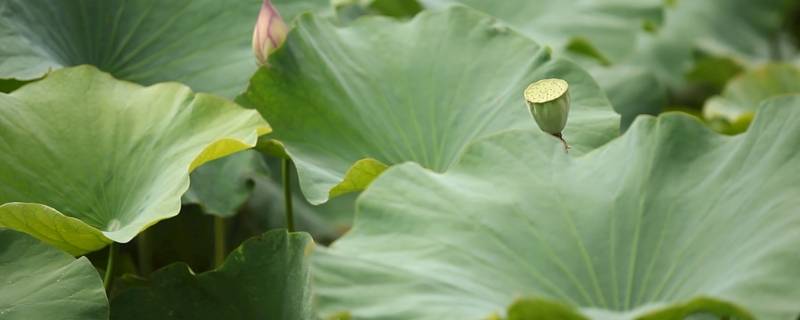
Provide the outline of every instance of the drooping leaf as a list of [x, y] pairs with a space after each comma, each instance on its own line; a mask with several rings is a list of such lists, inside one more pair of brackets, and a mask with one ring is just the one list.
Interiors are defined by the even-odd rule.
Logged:
[[9, 94], [0, 94], [0, 225], [30, 233], [46, 242], [76, 255], [95, 250], [112, 241], [127, 242], [140, 231], [160, 220], [176, 215], [180, 208], [180, 197], [188, 188], [190, 172], [201, 164], [255, 145], [258, 135], [269, 132], [269, 127], [256, 112], [245, 110], [226, 100], [205, 94], [194, 94], [185, 86], [173, 83], [144, 87], [117, 80], [88, 65], [53, 72], [43, 80], [29, 84]]
[[728, 84], [722, 94], [706, 101], [703, 111], [703, 115], [716, 128], [725, 133], [733, 134], [742, 132], [746, 130], [761, 102], [772, 97], [800, 92], [800, 69], [792, 65], [786, 64], [769, 64], [757, 69], [749, 71], [737, 77]]
[[221, 267], [215, 270], [196, 275], [184, 263], [173, 264], [153, 273], [147, 282], [120, 294], [112, 300], [112, 320], [128, 319], [283, 319], [287, 320], [312, 319], [310, 298], [308, 257], [314, 245], [309, 235], [302, 233], [288, 233], [282, 230], [274, 230], [246, 241], [240, 248], [231, 253]]
[[800, 153], [800, 95], [772, 99], [761, 106], [753, 126], [746, 134], [730, 137], [714, 133], [695, 119], [678, 113], [637, 120], [623, 137], [580, 157], [565, 156], [559, 143], [538, 132], [520, 130], [494, 135], [471, 146], [455, 167], [440, 175], [411, 163], [391, 168], [359, 197], [355, 226], [348, 234], [315, 256], [315, 290], [323, 314], [349, 312], [357, 319], [481, 319], [493, 313], [502, 314], [508, 305], [522, 296], [567, 305], [589, 319], [683, 319], [690, 314], [709, 313], [740, 319], [793, 319], [800, 311], [800, 216], [797, 209], [800, 205]]
[[0, 319], [11, 320], [51, 319], [55, 318], [67, 320], [100, 320], [108, 318], [109, 309], [105, 291], [100, 276], [86, 257], [77, 259], [30, 236], [16, 231], [0, 228]]
[[[606, 98], [588, 74], [572, 63], [551, 57], [550, 50], [496, 23], [492, 18], [465, 7], [455, 7], [448, 10], [421, 13], [407, 23], [373, 16], [357, 20], [349, 27], [339, 27], [309, 15], [301, 16], [283, 48], [271, 57], [271, 66], [256, 73], [247, 92], [238, 99], [243, 105], [255, 107], [270, 121], [275, 130], [272, 137], [282, 143], [296, 164], [304, 194], [314, 204], [325, 202], [339, 186], [365, 186], [373, 177], [368, 172], [380, 173], [378, 162], [388, 166], [412, 160], [432, 170], [443, 171], [451, 165], [466, 146], [477, 138], [503, 130], [536, 127], [522, 98], [523, 89], [536, 79], [559, 78], [569, 81], [572, 110], [564, 135], [573, 146], [572, 153], [579, 154], [603, 144], [618, 134], [618, 117], [612, 110]], [[350, 170], [366, 157], [376, 160], [364, 162], [371, 170]]]
[[254, 187], [254, 179], [268, 174], [268, 170], [261, 155], [254, 151], [245, 151], [228, 157], [210, 162], [198, 168], [191, 175], [192, 186], [183, 197], [183, 204], [191, 203], [201, 205], [206, 213], [226, 218], [232, 217], [243, 204], [248, 200]]

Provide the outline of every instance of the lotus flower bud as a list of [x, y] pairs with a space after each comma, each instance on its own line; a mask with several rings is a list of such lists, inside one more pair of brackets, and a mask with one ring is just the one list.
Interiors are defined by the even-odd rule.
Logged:
[[570, 101], [567, 82], [560, 79], [545, 79], [534, 82], [527, 87], [524, 92], [524, 97], [532, 115], [541, 130], [556, 137], [564, 143], [565, 148], [569, 148], [566, 142], [563, 138], [562, 132], [566, 125], [570, 106]]
[[253, 51], [260, 66], [267, 64], [267, 59], [269, 55], [280, 47], [285, 40], [289, 30], [276, 8], [272, 5], [270, 0], [264, 0], [261, 7], [257, 21], [254, 28], [252, 43]]

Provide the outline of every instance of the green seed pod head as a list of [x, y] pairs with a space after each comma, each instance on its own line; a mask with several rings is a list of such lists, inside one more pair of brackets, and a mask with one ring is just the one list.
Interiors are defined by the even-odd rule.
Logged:
[[570, 104], [568, 89], [568, 83], [560, 79], [542, 79], [531, 84], [524, 90], [524, 97], [531, 113], [541, 130], [547, 133], [554, 134], [559, 134], [565, 128], [568, 116]]

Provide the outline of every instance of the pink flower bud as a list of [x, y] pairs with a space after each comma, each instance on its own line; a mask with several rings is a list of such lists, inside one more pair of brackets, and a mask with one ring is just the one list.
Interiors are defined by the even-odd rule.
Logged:
[[259, 65], [263, 65], [267, 64], [267, 59], [269, 55], [282, 45], [286, 38], [289, 29], [279, 14], [276, 8], [272, 5], [270, 0], [264, 0], [256, 23], [254, 29], [252, 41], [253, 51]]

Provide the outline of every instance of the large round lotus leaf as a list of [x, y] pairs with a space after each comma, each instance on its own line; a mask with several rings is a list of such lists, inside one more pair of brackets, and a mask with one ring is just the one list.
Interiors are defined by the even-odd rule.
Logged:
[[307, 14], [299, 18], [285, 45], [270, 58], [271, 66], [256, 73], [247, 92], [238, 99], [242, 104], [255, 107], [272, 123], [275, 130], [273, 138], [282, 142], [297, 166], [301, 186], [308, 200], [316, 204], [324, 202], [331, 196], [363, 188], [388, 165], [413, 161], [438, 172], [447, 169], [469, 143], [480, 137], [503, 130], [536, 127], [522, 98], [523, 89], [536, 79], [559, 78], [569, 81], [572, 105], [571, 114], [564, 135], [572, 145], [571, 154], [579, 154], [603, 144], [618, 134], [618, 116], [612, 110], [606, 98], [588, 74], [573, 63], [551, 57], [550, 50], [496, 23], [492, 18], [465, 7], [456, 7], [449, 10], [421, 13], [408, 23], [382, 18], [369, 17], [356, 20], [350, 27], [338, 27]]
[[0, 94], [0, 225], [23, 231], [76, 255], [97, 249], [111, 241], [127, 242], [140, 231], [160, 220], [176, 215], [180, 208], [180, 198], [189, 186], [189, 172], [203, 163], [253, 146], [258, 136], [269, 131], [269, 127], [256, 112], [242, 109], [230, 101], [204, 94], [195, 94], [182, 84], [170, 83], [144, 87], [116, 80], [92, 67], [84, 66], [55, 71], [42, 80], [25, 86], [9, 94]]
[[559, 49], [566, 49], [592, 57], [603, 63], [611, 63], [627, 57], [636, 47], [638, 35], [644, 31], [645, 25], [655, 25], [661, 21], [663, 13], [663, 1], [659, 0], [507, 0], [500, 1], [491, 0], [419, 0], [428, 8], [442, 7], [457, 3], [471, 7], [494, 16], [533, 39], [543, 44], [553, 46]]
[[442, 175], [411, 164], [400, 165], [383, 174], [359, 197], [355, 224], [351, 232], [315, 256], [315, 288], [322, 313], [350, 312], [355, 319], [483, 319], [493, 313], [500, 314], [519, 297], [531, 297], [552, 312], [563, 312], [566, 305], [590, 319], [683, 319], [691, 313], [709, 313], [744, 319], [794, 319], [800, 312], [800, 196], [800, 125], [800, 95], [773, 99], [761, 107], [752, 128], [745, 134], [733, 137], [716, 134], [694, 118], [679, 113], [637, 120], [623, 137], [580, 157], [567, 157], [559, 144], [542, 133], [522, 130], [501, 133], [473, 144], [455, 166]]
[[108, 319], [109, 309], [105, 291], [99, 275], [86, 257], [76, 259], [25, 234], [0, 227], [0, 319], [9, 320], [51, 319], [78, 320]]
[[730, 82], [721, 94], [706, 101], [703, 111], [704, 117], [727, 133], [738, 133], [746, 129], [753, 117], [757, 108], [762, 101], [775, 96], [796, 93], [800, 93], [800, 69], [792, 65], [786, 64], [771, 64], [742, 74]]
[[[195, 90], [232, 97], [245, 88], [248, 77], [257, 69], [251, 46], [252, 32], [262, 0], [221, 1], [215, 0], [70, 0], [59, 1], [39, 0], [5, 0], [0, 3], [0, 78], [33, 79], [43, 76], [48, 70], [83, 64], [91, 64], [119, 78], [147, 85], [167, 81], [177, 81], [187, 84]], [[323, 8], [329, 4], [324, 0], [274, 0], [287, 21], [303, 11]]]
[[312, 252], [313, 244], [310, 235], [303, 233], [288, 233], [282, 230], [274, 230], [245, 242], [227, 258], [224, 264], [216, 270], [196, 275], [185, 264], [179, 263], [168, 266], [150, 275], [150, 279], [141, 286], [123, 292], [112, 300], [112, 319], [278, 319], [287, 320], [312, 319], [309, 265], [308, 255]]

